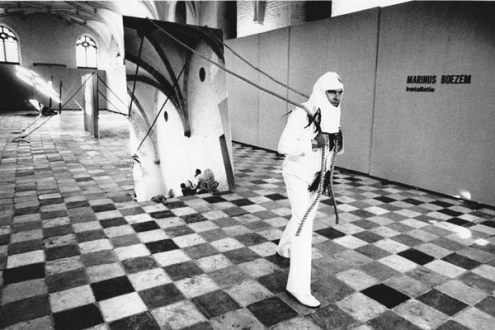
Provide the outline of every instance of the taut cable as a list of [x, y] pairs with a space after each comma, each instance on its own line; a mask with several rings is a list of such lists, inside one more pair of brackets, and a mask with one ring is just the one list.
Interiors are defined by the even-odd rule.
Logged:
[[[281, 95], [269, 90], [226, 68], [225, 66], [211, 60], [175, 37], [157, 24], [152, 19], [146, 18], [150, 23], [165, 34], [170, 38], [187, 49], [196, 54], [204, 60], [216, 66], [224, 71], [261, 90], [271, 95], [283, 100], [304, 110], [310, 118], [313, 116], [309, 110], [305, 105], [295, 102]], [[320, 198], [325, 177], [323, 174], [325, 169], [325, 150], [322, 150], [322, 165], [317, 197], [306, 213], [302, 223], [298, 229], [296, 236], [298, 236], [301, 230], [305, 220]], [[297, 94], [307, 96], [287, 86], [276, 80], [264, 72], [263, 74], [272, 80], [297, 93]], [[332, 165], [330, 177], [333, 178], [333, 173], [335, 161], [335, 155], [332, 158], [333, 167]], [[336, 215], [338, 221], [337, 210], [335, 204], [334, 207]], [[333, 190], [331, 188], [332, 200], [335, 201], [333, 194]], [[333, 150], [335, 154], [336, 147], [334, 146]], [[250, 68], [254, 65], [249, 64]], [[258, 69], [255, 69], [259, 72], [262, 72]], [[247, 63], [243, 58], [242, 60]], [[226, 45], [222, 42], [224, 46]]]

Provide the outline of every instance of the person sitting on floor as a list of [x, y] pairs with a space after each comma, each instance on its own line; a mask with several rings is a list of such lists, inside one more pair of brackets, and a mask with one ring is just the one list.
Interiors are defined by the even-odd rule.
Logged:
[[181, 187], [182, 192], [183, 196], [188, 196], [195, 195], [196, 193], [197, 188], [193, 188], [193, 185], [191, 181], [189, 180], [188, 179], [185, 183], [181, 183], [180, 187]]

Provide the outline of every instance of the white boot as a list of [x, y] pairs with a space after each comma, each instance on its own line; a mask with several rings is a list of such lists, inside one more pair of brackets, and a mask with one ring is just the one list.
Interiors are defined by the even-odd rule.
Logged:
[[283, 247], [277, 246], [276, 251], [279, 256], [286, 258], [290, 258], [290, 244], [285, 244], [287, 245], [281, 246]]
[[311, 294], [310, 293], [304, 294], [297, 294], [288, 290], [286, 291], [293, 296], [295, 298], [302, 304], [308, 307], [310, 307], [315, 308], [320, 306], [320, 302]]

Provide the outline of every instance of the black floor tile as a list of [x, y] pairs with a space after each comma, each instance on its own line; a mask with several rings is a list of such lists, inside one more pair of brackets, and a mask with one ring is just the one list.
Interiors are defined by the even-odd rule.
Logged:
[[380, 197], [375, 197], [374, 199], [384, 203], [390, 203], [395, 202], [398, 200], [391, 198], [390, 198], [386, 196], [378, 196]]
[[260, 284], [261, 284], [273, 293], [276, 294], [280, 293], [285, 291], [288, 274], [285, 272], [279, 271], [277, 271], [271, 274], [265, 275], [257, 279]]
[[148, 308], [152, 309], [168, 305], [179, 301], [185, 299], [184, 295], [178, 290], [174, 284], [170, 283], [162, 286], [155, 287], [138, 292], [138, 293]]
[[219, 287], [226, 288], [231, 287], [239, 284], [250, 279], [246, 273], [241, 270], [236, 266], [233, 266], [221, 269], [208, 273], [208, 275]]
[[323, 277], [322, 277], [312, 283], [312, 294], [324, 305], [328, 302], [332, 303], [332, 304], [337, 302], [354, 293], [355, 293], [355, 290], [333, 276], [328, 275]]
[[[422, 241], [406, 234], [401, 234], [393, 237], [391, 239], [402, 244], [406, 245], [410, 247], [418, 246], [419, 245], [424, 244], [424, 241]], [[393, 229], [396, 230], [397, 228]]]
[[113, 237], [111, 237], [110, 240], [114, 248], [124, 247], [132, 245], [141, 244], [141, 242], [135, 234], [126, 234], [128, 235], [124, 235]]
[[130, 282], [126, 276], [118, 277], [91, 284], [92, 289], [96, 300], [99, 301], [130, 293], [135, 291]]
[[81, 201], [67, 202], [66, 205], [69, 210], [70, 209], [84, 207], [88, 207], [90, 206], [89, 202], [84, 200], [85, 201]]
[[480, 224], [493, 228], [495, 228], [495, 221], [491, 220], [487, 220], [489, 221], [485, 221]]
[[299, 314], [290, 307], [278, 297], [272, 297], [252, 304], [247, 307], [250, 312], [264, 325], [268, 327], [286, 320], [296, 317]]
[[231, 207], [233, 208], [229, 208], [222, 210], [225, 213], [230, 217], [233, 217], [240, 216], [250, 213], [244, 209], [240, 207]]
[[422, 252], [415, 249], [408, 249], [397, 254], [403, 257], [420, 265], [424, 265], [436, 259], [434, 257]]
[[335, 229], [331, 227], [328, 228], [317, 230], [315, 232], [327, 238], [331, 239], [335, 239], [341, 237], [346, 236], [346, 234]]
[[365, 295], [373, 299], [390, 309], [410, 299], [410, 297], [382, 283], [368, 288], [361, 291]]
[[185, 328], [181, 329], [182, 330], [216, 330], [207, 322], [200, 322]]
[[216, 249], [209, 244], [207, 243], [202, 243], [204, 244], [199, 244], [183, 248], [182, 249], [191, 259], [195, 260], [209, 256], [214, 255], [220, 253]]
[[458, 279], [468, 285], [476, 288], [486, 292], [491, 295], [495, 289], [495, 282], [492, 281], [471, 272], [466, 272], [458, 277]]
[[87, 254], [84, 254], [80, 257], [85, 267], [90, 267], [105, 264], [112, 263], [117, 261], [117, 257], [113, 251], [111, 250], [102, 250], [104, 251], [99, 251]]
[[[38, 250], [43, 250], [43, 245], [41, 239], [36, 239], [38, 240], [32, 240], [13, 243], [10, 244], [8, 250], [9, 255], [13, 255], [18, 254], [30, 252]], [[6, 240], [5, 244], [8, 244], [9, 240], [9, 235], [3, 235], [7, 237], [7, 242]], [[0, 245], [5, 245], [1, 243], [1, 238], [0, 241]]]
[[368, 244], [355, 249], [354, 250], [366, 256], [375, 260], [377, 260], [385, 257], [389, 255], [390, 255], [390, 253], [371, 244]]
[[417, 300], [422, 302], [427, 305], [432, 307], [450, 316], [456, 314], [467, 307], [468, 305], [439, 291], [434, 289], [416, 298]]
[[169, 251], [177, 249], [179, 249], [179, 246], [171, 239], [165, 239], [163, 240], [155, 241], [147, 243], [145, 243], [145, 245], [152, 254]]
[[178, 281], [182, 279], [199, 275], [204, 273], [203, 270], [192, 261], [180, 263], [164, 267], [165, 272], [168, 274], [173, 281]]
[[41, 217], [41, 220], [46, 220], [64, 217], [68, 216], [67, 215], [67, 211], [65, 210], [58, 210], [56, 211], [42, 212], [40, 213]]
[[185, 225], [183, 226], [177, 226], [171, 227], [164, 229], [167, 236], [172, 237], [177, 237], [192, 234], [196, 233], [191, 229], [191, 228]]
[[449, 215], [447, 216], [457, 217], [463, 214], [463, 213], [449, 209], [440, 209], [442, 210], [438, 210], [438, 212], [444, 214]]
[[488, 296], [474, 306], [495, 318], [495, 297], [491, 296]]
[[481, 263], [472, 259], [463, 256], [456, 253], [453, 253], [441, 259], [459, 267], [470, 270], [479, 266]]
[[0, 326], [3, 329], [8, 326], [17, 323], [30, 320], [44, 316], [50, 314], [49, 308], [48, 295], [41, 295], [20, 300], [3, 305], [1, 309]]
[[193, 214], [192, 214], [181, 216], [181, 217], [184, 221], [186, 224], [190, 224], [204, 221], [209, 220], [201, 214], [197, 213]]
[[256, 259], [260, 258], [260, 256], [250, 249], [246, 247], [247, 248], [242, 248], [228, 251], [224, 252], [223, 255], [228, 258], [231, 262], [235, 264], [239, 264], [256, 260]]
[[[372, 218], [370, 217], [375, 217], [376, 215], [372, 213], [361, 209], [359, 209], [349, 212], [350, 214], [354, 215], [363, 219]], [[365, 226], [369, 226], [373, 224], [373, 225], [378, 226], [372, 222], [370, 223], [362, 222]], [[358, 226], [360, 226], [359, 224]]]
[[[357, 221], [353, 221], [352, 224], [360, 227], [364, 229], [371, 229], [379, 226], [378, 224], [368, 220], [355, 220]], [[374, 214], [371, 216], [375, 216]]]
[[423, 201], [419, 201], [415, 199], [411, 198], [408, 198], [400, 201], [403, 202], [411, 204], [416, 206], [419, 205], [424, 204], [424, 202]]
[[116, 210], [116, 208], [114, 204], [107, 204], [103, 205], [96, 205], [91, 207], [95, 213], [110, 211]]
[[66, 235], [71, 234], [73, 233], [73, 229], [71, 225], [69, 224], [70, 225], [59, 226], [48, 228], [43, 229], [43, 235], [44, 239], [46, 239], [57, 236], [62, 236]]
[[150, 216], [156, 219], [162, 219], [171, 217], [175, 217], [175, 214], [172, 212], [168, 210], [166, 210], [164, 211], [151, 212], [150, 215]]
[[43, 278], [45, 277], [45, 263], [38, 263], [4, 270], [3, 275], [4, 285], [26, 281], [34, 279]]
[[396, 270], [377, 261], [373, 261], [360, 266], [360, 269], [371, 275], [376, 278], [382, 281], [384, 281], [392, 277], [399, 276], [401, 273]]
[[123, 260], [121, 263], [127, 273], [131, 274], [147, 270], [153, 269], [159, 267], [155, 260], [150, 256], [144, 256], [146, 257], [141, 257]]
[[363, 231], [355, 234], [353, 234], [353, 236], [358, 238], [369, 243], [373, 243], [383, 239], [383, 237], [372, 232], [367, 231]]
[[264, 196], [264, 197], [268, 198], [274, 201], [277, 201], [286, 199], [288, 198], [280, 194], [269, 194]]
[[116, 218], [107, 219], [103, 220], [100, 220], [100, 223], [103, 228], [106, 228], [118, 226], [126, 225], [129, 223], [122, 217], [118, 217]]
[[89, 284], [89, 279], [84, 269], [80, 267], [80, 269], [73, 270], [61, 273], [54, 274], [52, 275], [48, 275], [45, 279], [48, 290], [49, 293], [57, 292], [84, 285]]
[[91, 304], [53, 314], [54, 321], [56, 330], [80, 330], [92, 327], [102, 323], [104, 323], [102, 316], [97, 306], [93, 304]]
[[251, 200], [247, 199], [239, 199], [235, 200], [232, 200], [231, 203], [235, 204], [237, 206], [241, 206], [252, 205], [254, 204]]
[[326, 306], [318, 308], [314, 313], [308, 315], [307, 318], [322, 329], [353, 329], [352, 325], [357, 325], [358, 321], [353, 318], [348, 314], [344, 312], [334, 304], [331, 304]]
[[58, 259], [66, 258], [75, 256], [80, 255], [79, 247], [77, 245], [73, 244], [68, 244], [70, 245], [64, 245], [50, 248], [45, 250], [46, 260], [46, 261], [50, 261]]
[[259, 244], [267, 242], [268, 240], [264, 237], [256, 233], [249, 233], [242, 235], [236, 236], [236, 240], [237, 240], [247, 246], [250, 246]]
[[386, 312], [368, 322], [368, 324], [372, 326], [373, 330], [420, 330], [422, 329], [407, 320], [401, 317], [392, 311], [386, 311]]
[[146, 213], [141, 207], [131, 207], [127, 208], [124, 208], [118, 209], [121, 215], [125, 217], [126, 216], [137, 215], [141, 214]]
[[474, 224], [475, 223], [471, 222], [461, 219], [457, 218], [453, 218], [446, 221], [449, 223], [451, 223], [460, 226], [468, 228], [469, 227], [473, 226]]
[[136, 232], [142, 232], [160, 229], [160, 228], [156, 222], [154, 221], [146, 221], [148, 222], [144, 222], [132, 224], [131, 225]]
[[153, 317], [148, 313], [150, 312], [146, 312], [127, 317], [113, 322], [109, 324], [110, 330], [130, 330], [128, 329], [137, 330], [160, 330], [159, 326]]
[[452, 320], [448, 320], [448, 321], [437, 328], [435, 329], [438, 330], [472, 330]]
[[206, 197], [202, 199], [206, 201], [207, 202], [212, 204], [215, 203], [224, 202], [227, 200], [219, 196], [212, 196], [210, 197]]
[[290, 267], [290, 258], [287, 258], [280, 256], [276, 253], [275, 254], [265, 257], [265, 261], [266, 260], [274, 264], [281, 269], [286, 269]]
[[181, 201], [175, 201], [171, 202], [167, 202], [166, 205], [170, 210], [179, 208], [188, 207], [186, 206], [188, 205]]
[[104, 232], [103, 230], [92, 230], [90, 231], [85, 231], [77, 233], [76, 232], [76, 237], [79, 243], [102, 239], [106, 239], [107, 237]]
[[[0, 245], [7, 245], [10, 241], [10, 234], [6, 234], [4, 235], [0, 235]], [[0, 221], [0, 226], [2, 225]], [[18, 252], [21, 253], [23, 252]], [[10, 247], [9, 248], [10, 250]]]
[[191, 300], [205, 316], [209, 319], [214, 317], [236, 309], [240, 308], [241, 306], [225, 292], [218, 290], [220, 291], [214, 291], [192, 299]]

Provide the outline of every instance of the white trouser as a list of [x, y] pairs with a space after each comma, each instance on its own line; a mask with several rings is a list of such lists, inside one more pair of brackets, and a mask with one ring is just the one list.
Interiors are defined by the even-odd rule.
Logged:
[[299, 236], [295, 235], [298, 228], [305, 214], [313, 201], [315, 200], [317, 193], [308, 191], [309, 183], [296, 176], [289, 171], [284, 170], [283, 173], [289, 200], [291, 206], [292, 216], [283, 233], [276, 251], [282, 255], [288, 257], [290, 253], [290, 267], [288, 280], [286, 288], [288, 291], [299, 294], [310, 294], [311, 274], [311, 263], [312, 241], [313, 222], [318, 205], [316, 204], [306, 219]]

